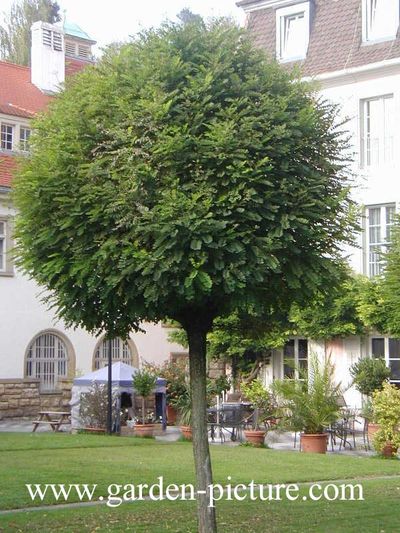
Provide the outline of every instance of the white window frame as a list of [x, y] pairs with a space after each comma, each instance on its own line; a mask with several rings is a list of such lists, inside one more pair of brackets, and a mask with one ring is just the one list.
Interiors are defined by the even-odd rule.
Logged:
[[[3, 121], [0, 121], [0, 150], [7, 152], [12, 151], [14, 150], [15, 140], [15, 124], [5, 121], [1, 120]], [[2, 142], [7, 143], [10, 141], [3, 141], [3, 127], [10, 128], [11, 128], [11, 148], [7, 148]], [[5, 134], [8, 136], [9, 134], [10, 133]]]
[[[121, 362], [133, 366], [135, 361], [135, 355], [128, 341], [123, 341], [121, 338], [111, 339], [112, 363]], [[93, 359], [93, 370], [98, 370], [108, 365], [108, 341], [104, 337], [96, 346]]]
[[[398, 340], [394, 338], [396, 337], [388, 337], [380, 335], [374, 335], [376, 336], [371, 336], [370, 341], [370, 351], [371, 357], [374, 357], [372, 350], [372, 341], [375, 339], [383, 339], [384, 341], [384, 357], [386, 364], [389, 368], [391, 368], [391, 364], [390, 366], [391, 361], [400, 361], [400, 357], [390, 357], [389, 343], [391, 339]], [[391, 379], [390, 377], [390, 383], [396, 384], [400, 384], [400, 379]]]
[[[24, 152], [29, 152], [29, 141], [31, 133], [31, 128], [24, 125], [20, 125], [19, 128], [19, 149]], [[23, 130], [25, 133], [24, 138], [22, 138], [22, 134]], [[26, 138], [26, 132], [29, 132], [28, 136]]]
[[362, 0], [362, 43], [375, 43], [389, 40], [393, 40], [396, 38], [399, 25], [400, 15], [399, 0], [377, 0], [386, 3], [389, 1], [393, 2], [391, 7], [394, 9], [394, 16], [393, 31], [385, 35], [377, 36], [373, 36], [372, 23], [372, 2], [375, 0]]
[[[393, 107], [396, 104], [393, 93], [367, 98], [360, 100], [360, 150], [361, 154], [360, 163], [361, 168], [380, 168], [393, 165], [394, 161], [395, 132], [396, 128], [393, 120], [392, 125], [392, 131], [387, 131], [389, 126], [385, 122], [385, 115], [384, 108], [386, 101], [391, 100]], [[369, 122], [368, 105], [372, 102], [377, 102], [381, 102], [382, 109], [380, 113], [381, 121], [378, 130], [378, 137], [374, 138], [378, 140], [378, 163], [373, 163], [371, 155], [372, 151], [371, 142], [371, 131], [368, 131], [368, 120]]]
[[[382, 261], [378, 259], [377, 261], [371, 261], [371, 254], [375, 253], [370, 248], [375, 247], [385, 253], [390, 245], [391, 241], [390, 236], [390, 230], [393, 226], [394, 221], [387, 222], [387, 209], [393, 209], [396, 215], [396, 203], [388, 203], [386, 204], [371, 205], [365, 207], [365, 248], [364, 252], [365, 258], [365, 272], [368, 277], [373, 277], [382, 273]], [[370, 222], [370, 211], [373, 209], [380, 209], [379, 222], [380, 223], [375, 226], [380, 228], [380, 238], [379, 242], [371, 242], [370, 235], [370, 231], [371, 227]], [[373, 267], [373, 265], [378, 265], [376, 273]]]
[[[294, 341], [294, 356], [293, 361], [294, 367], [294, 378], [299, 379], [299, 373], [298, 368], [302, 361], [307, 361], [307, 369], [309, 368], [308, 364], [309, 360], [309, 340], [304, 337], [295, 337], [297, 338], [292, 337], [287, 340], [287, 342]], [[299, 341], [307, 341], [307, 357], [300, 357]], [[282, 378], [289, 378], [285, 374], [285, 346], [282, 350]]]
[[[283, 62], [290, 62], [305, 59], [307, 54], [310, 32], [310, 2], [308, 1], [285, 7], [276, 10], [276, 56], [278, 61]], [[305, 33], [304, 38], [304, 49], [299, 48], [299, 53], [293, 56], [287, 56], [282, 48], [282, 43], [285, 36], [284, 34], [285, 30], [285, 20], [290, 17], [301, 13], [304, 13], [304, 29]]]
[[69, 356], [68, 347], [64, 340], [56, 333], [52, 331], [44, 331], [35, 337], [29, 345], [26, 355], [26, 374], [27, 378], [40, 379], [40, 392], [55, 392], [59, 390], [59, 380], [66, 379], [68, 375]]

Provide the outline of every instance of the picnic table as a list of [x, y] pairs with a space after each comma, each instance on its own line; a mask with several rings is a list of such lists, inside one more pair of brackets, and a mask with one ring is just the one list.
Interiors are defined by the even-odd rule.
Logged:
[[58, 432], [63, 424], [69, 423], [70, 412], [52, 411], [40, 411], [39, 416], [37, 420], [33, 421], [33, 428], [32, 432], [35, 432], [38, 426], [42, 424], [43, 425], [49, 425], [54, 432]]

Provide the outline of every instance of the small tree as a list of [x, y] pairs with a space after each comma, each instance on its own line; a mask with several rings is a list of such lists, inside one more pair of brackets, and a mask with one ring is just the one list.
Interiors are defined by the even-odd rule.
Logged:
[[5, 18], [3, 25], [0, 25], [0, 58], [12, 62], [22, 65], [30, 65], [31, 43], [31, 27], [34, 22], [40, 21], [47, 22], [52, 24], [61, 20], [59, 12], [60, 8], [57, 2], [52, 0], [18, 0], [13, 3], [8, 14], [4, 14]]
[[275, 404], [271, 393], [265, 388], [260, 380], [256, 379], [250, 383], [242, 386], [242, 391], [248, 401], [250, 401], [254, 409], [254, 415], [252, 421], [252, 426], [254, 430], [260, 430], [260, 424], [275, 412]]
[[385, 360], [377, 358], [362, 358], [351, 366], [349, 371], [353, 379], [353, 383], [358, 391], [362, 394], [371, 397], [375, 390], [382, 390], [384, 382], [390, 377], [390, 370], [386, 365]]
[[31, 156], [16, 182], [16, 203], [20, 213], [17, 231], [20, 266], [51, 292], [50, 299], [61, 320], [96, 333], [106, 330], [110, 336], [126, 336], [142, 322], [174, 319], [185, 329], [189, 344], [194, 456], [198, 487], [199, 532], [213, 532], [216, 528], [215, 509], [208, 506], [212, 474], [207, 434], [206, 339], [215, 319], [239, 308], [284, 309], [294, 300], [308, 299], [317, 286], [330, 288], [336, 276], [342, 242], [351, 240], [354, 226], [349, 214], [351, 207], [343, 138], [337, 123], [337, 109], [316, 99], [313, 90], [254, 48], [248, 36], [225, 19], [207, 23], [196, 21], [184, 25], [164, 24], [160, 29], [142, 33], [131, 43], [105, 53], [99, 65], [73, 78], [51, 107], [50, 113], [36, 121]]
[[144, 424], [146, 423], [146, 400], [154, 390], [157, 380], [156, 376], [152, 373], [145, 369], [137, 371], [133, 376], [133, 386], [136, 392], [141, 396], [142, 410], [142, 416], [141, 423]]

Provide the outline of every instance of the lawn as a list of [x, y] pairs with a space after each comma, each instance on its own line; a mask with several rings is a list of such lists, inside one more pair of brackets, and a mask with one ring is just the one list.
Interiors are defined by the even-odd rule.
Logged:
[[[215, 482], [226, 484], [228, 475], [232, 477], [232, 483], [278, 483], [344, 480], [363, 483], [365, 501], [326, 502], [297, 501], [265, 502], [221, 502], [218, 506], [218, 519], [221, 531], [315, 532], [385, 532], [400, 531], [400, 519], [395, 511], [400, 499], [400, 461], [332, 455], [321, 456], [243, 447], [212, 446], [212, 453]], [[0, 509], [15, 509], [33, 506], [24, 483], [97, 483], [96, 497], [107, 493], [106, 488], [111, 483], [123, 484], [155, 483], [159, 476], [163, 476], [166, 483], [191, 483], [194, 477], [191, 445], [187, 443], [159, 443], [153, 440], [84, 435], [46, 434], [0, 434]], [[0, 516], [0, 531], [116, 531], [155, 532], [162, 531], [195, 532], [195, 507], [193, 502], [149, 502], [145, 501], [122, 505], [114, 510], [105, 506], [20, 512]], [[75, 494], [68, 502], [78, 500]], [[49, 497], [47, 503], [55, 504]]]

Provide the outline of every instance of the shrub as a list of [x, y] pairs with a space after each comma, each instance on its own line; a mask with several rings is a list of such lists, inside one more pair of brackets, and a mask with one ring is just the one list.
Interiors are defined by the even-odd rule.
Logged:
[[373, 406], [374, 416], [377, 422], [380, 426], [374, 437], [374, 444], [375, 448], [378, 452], [382, 452], [384, 447], [389, 443], [393, 445], [396, 450], [400, 447], [400, 390], [386, 381], [383, 386], [382, 390], [373, 392]]
[[350, 373], [353, 379], [353, 382], [357, 390], [362, 394], [367, 396], [371, 396], [375, 390], [382, 390], [383, 384], [390, 376], [390, 370], [386, 365], [384, 359], [374, 358], [362, 358], [350, 367]]
[[[93, 383], [88, 392], [81, 394], [80, 401], [80, 418], [83, 425], [88, 427], [99, 428], [105, 428], [107, 424], [108, 404], [108, 392], [107, 385], [94, 382]], [[113, 394], [113, 414], [115, 417], [116, 399], [116, 395]]]

